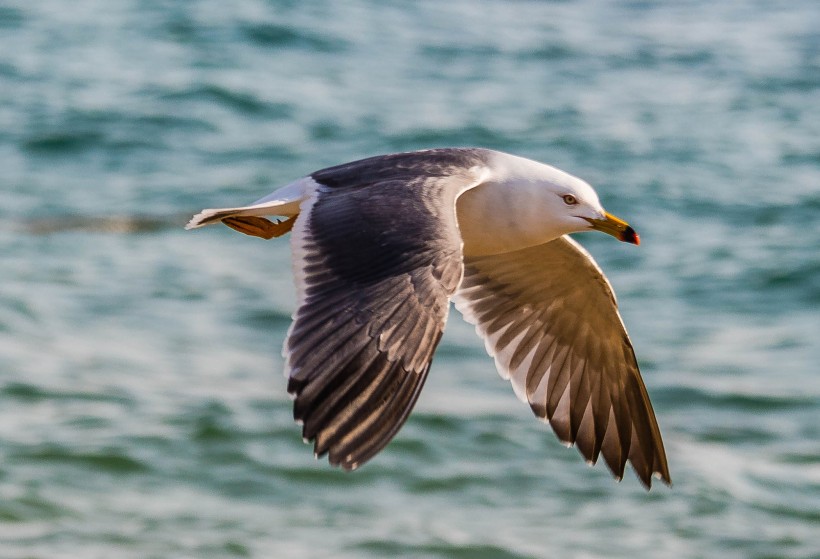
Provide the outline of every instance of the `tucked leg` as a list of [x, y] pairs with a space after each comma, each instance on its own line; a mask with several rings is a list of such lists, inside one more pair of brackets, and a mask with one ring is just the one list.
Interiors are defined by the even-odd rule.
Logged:
[[262, 217], [252, 216], [235, 216], [225, 218], [221, 221], [226, 225], [231, 228], [247, 235], [259, 237], [267, 240], [272, 238], [279, 237], [289, 232], [293, 226], [297, 216], [293, 216], [281, 221], [271, 221]]

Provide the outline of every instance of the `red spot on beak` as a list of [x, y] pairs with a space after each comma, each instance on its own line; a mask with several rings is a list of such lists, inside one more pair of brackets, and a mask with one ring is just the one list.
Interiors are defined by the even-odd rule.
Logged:
[[621, 236], [620, 240], [636, 245], [640, 245], [640, 238], [636, 231], [630, 226], [627, 226]]

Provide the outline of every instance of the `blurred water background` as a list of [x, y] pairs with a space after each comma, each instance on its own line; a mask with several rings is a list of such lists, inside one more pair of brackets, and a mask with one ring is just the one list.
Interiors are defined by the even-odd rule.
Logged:
[[[435, 558], [820, 558], [820, 8], [814, 0], [762, 1], [354, 1], [5, 0], [0, 12], [0, 558], [430, 557]], [[519, 404], [468, 325], [454, 311], [425, 390], [407, 425], [380, 456], [352, 475], [315, 461], [292, 421], [279, 352], [293, 306], [288, 242], [252, 240], [220, 226], [186, 233], [181, 226], [198, 209], [247, 203], [296, 178], [324, 166], [385, 152], [456, 145], [486, 146], [542, 160], [581, 176], [597, 187], [606, 208], [633, 223], [644, 241], [639, 249], [597, 234], [579, 235], [614, 283], [666, 443], [674, 485], [645, 492], [631, 472], [619, 485], [601, 464], [591, 469]]]

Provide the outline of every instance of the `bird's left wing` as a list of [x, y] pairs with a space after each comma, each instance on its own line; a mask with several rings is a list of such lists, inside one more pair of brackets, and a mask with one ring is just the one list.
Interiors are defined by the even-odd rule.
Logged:
[[537, 416], [549, 422], [562, 442], [576, 445], [587, 460], [594, 464], [601, 453], [612, 472], [621, 479], [627, 458], [643, 483], [649, 488], [653, 474], [670, 484], [670, 477], [659, 429], [610, 285], [592, 257], [576, 242], [565, 236], [548, 243], [505, 254], [465, 258], [464, 278], [455, 298], [456, 306], [476, 328], [503, 377], [510, 380], [518, 397], [528, 403]]
[[455, 200], [462, 192], [481, 183], [487, 172], [478, 153], [467, 150], [434, 150], [426, 152], [381, 156], [316, 172], [309, 177], [314, 183], [301, 207], [291, 235], [298, 307], [284, 347], [289, 391], [294, 398], [294, 417], [303, 424], [303, 438], [313, 440], [316, 456], [328, 453], [330, 463], [352, 470], [374, 456], [391, 440], [407, 418], [421, 390], [446, 321], [450, 297], [461, 280], [463, 267], [460, 237], [456, 223]]

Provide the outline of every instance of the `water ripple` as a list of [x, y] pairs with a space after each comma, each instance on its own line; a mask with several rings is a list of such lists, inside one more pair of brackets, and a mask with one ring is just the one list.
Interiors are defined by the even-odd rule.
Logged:
[[[64, 2], [46, 0], [0, 6], [0, 119], [2, 291], [0, 306], [0, 530], [4, 557], [63, 557], [80, 548], [87, 557], [453, 557], [777, 557], [796, 559], [816, 556], [820, 470], [817, 384], [820, 172], [816, 110], [818, 43], [814, 2], [567, 2], [314, 2], [238, 0], [234, 2]], [[390, 446], [356, 472], [343, 472], [314, 457], [293, 420], [280, 351], [294, 303], [287, 239], [264, 243], [217, 227], [185, 233], [181, 225], [200, 208], [247, 203], [317, 168], [379, 153], [447, 145], [479, 145], [518, 153], [562, 167], [594, 183], [606, 207], [637, 225], [645, 241], [638, 250], [595, 235], [580, 235], [615, 285], [665, 441], [675, 486], [644, 492], [633, 475], [615, 484], [605, 466], [587, 467], [515, 398], [470, 328], [453, 312], [417, 408]]]

